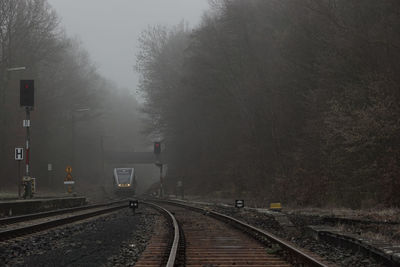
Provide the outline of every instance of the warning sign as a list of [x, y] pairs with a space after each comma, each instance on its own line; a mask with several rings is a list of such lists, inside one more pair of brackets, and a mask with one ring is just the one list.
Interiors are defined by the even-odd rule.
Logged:
[[67, 185], [67, 191], [68, 193], [72, 193], [73, 189], [74, 188], [72, 188], [75, 183], [71, 174], [72, 170], [72, 167], [68, 165], [65, 170], [67, 173], [66, 177], [64, 179], [64, 184]]
[[72, 171], [72, 167], [68, 165], [65, 170], [69, 175]]
[[67, 174], [65, 178], [64, 179], [64, 184], [74, 184], [73, 178], [71, 174], [72, 170], [72, 167], [71, 166], [67, 166], [66, 169]]

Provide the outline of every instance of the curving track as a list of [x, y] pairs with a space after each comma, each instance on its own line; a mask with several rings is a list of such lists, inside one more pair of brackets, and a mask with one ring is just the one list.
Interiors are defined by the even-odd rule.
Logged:
[[[169, 240], [164, 232], [158, 231], [143, 254], [137, 266], [215, 266], [286, 266], [328, 266], [323, 263], [266, 232], [241, 222], [228, 216], [177, 203], [162, 201], [160, 206], [150, 203], [146, 203], [163, 212], [174, 227], [174, 231], [169, 232]], [[168, 243], [174, 248], [169, 255], [168, 263], [165, 263], [167, 255], [157, 261], [153, 261], [156, 254], [160, 255], [160, 247], [163, 252], [169, 251]]]
[[177, 256], [180, 238], [180, 229], [176, 220], [174, 216], [171, 212], [164, 208], [160, 206], [153, 203], [144, 203], [151, 207], [156, 209], [162, 213], [165, 216], [166, 220], [158, 221], [155, 226], [154, 233], [155, 233], [150, 240], [145, 250], [142, 254], [138, 262], [134, 265], [138, 267], [147, 266], [163, 266], [172, 267], [176, 265], [179, 260]]

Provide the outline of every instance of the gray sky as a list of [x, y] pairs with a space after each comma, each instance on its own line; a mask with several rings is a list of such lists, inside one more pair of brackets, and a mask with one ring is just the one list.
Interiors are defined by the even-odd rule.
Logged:
[[119, 86], [134, 89], [137, 87], [137, 75], [133, 69], [138, 45], [137, 40], [141, 31], [149, 25], [161, 24], [162, 25], [174, 25], [184, 20], [188, 22], [191, 27], [196, 26], [200, 20], [203, 13], [208, 7], [208, 0], [47, 0], [55, 9], [61, 18], [63, 27], [65, 28], [69, 36], [78, 36], [83, 43], [84, 47], [88, 50], [92, 59], [96, 64], [101, 74], [107, 78], [116, 82]]

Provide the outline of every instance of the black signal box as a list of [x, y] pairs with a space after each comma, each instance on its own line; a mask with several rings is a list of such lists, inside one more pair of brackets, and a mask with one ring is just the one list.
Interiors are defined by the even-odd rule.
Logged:
[[161, 143], [159, 142], [154, 142], [154, 154], [158, 154], [157, 155], [161, 153]]
[[138, 207], [139, 204], [137, 200], [130, 200], [129, 203], [129, 207], [133, 209], [139, 208]]
[[31, 107], [35, 106], [34, 105], [34, 80], [20, 80], [20, 106]]

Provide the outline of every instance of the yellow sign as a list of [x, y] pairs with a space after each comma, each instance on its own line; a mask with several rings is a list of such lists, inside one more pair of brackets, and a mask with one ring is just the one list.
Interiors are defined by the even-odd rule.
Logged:
[[65, 170], [69, 175], [72, 171], [72, 167], [68, 165]]
[[282, 210], [282, 206], [281, 203], [270, 203], [270, 208], [271, 210], [275, 210], [279, 211]]

